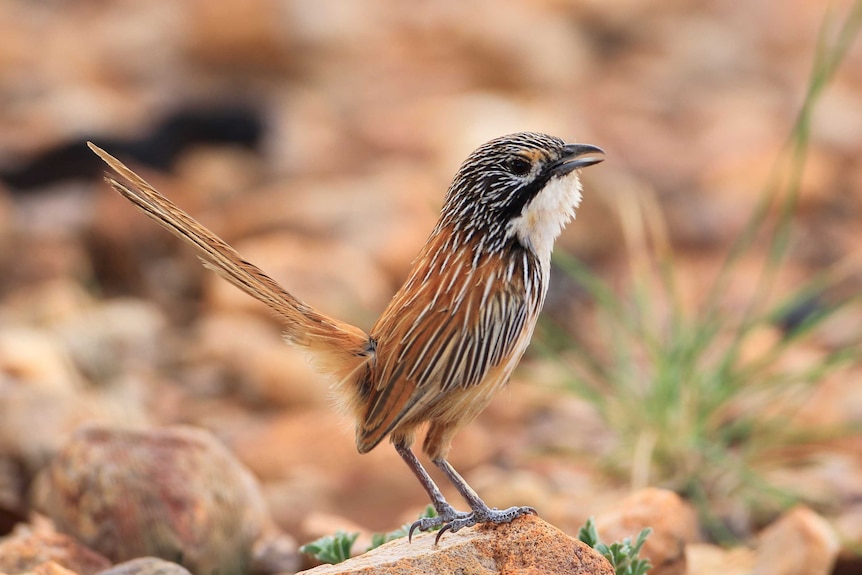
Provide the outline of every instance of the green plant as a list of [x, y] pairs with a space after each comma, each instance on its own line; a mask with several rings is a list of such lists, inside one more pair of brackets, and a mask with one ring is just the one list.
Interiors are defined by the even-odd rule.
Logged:
[[[408, 535], [412, 524], [408, 523], [393, 531], [385, 533], [376, 533], [372, 534], [372, 540], [367, 552], [388, 542]], [[437, 517], [437, 513], [432, 505], [428, 505], [423, 512], [419, 515], [418, 519], [429, 518]], [[431, 530], [440, 530], [439, 526]]]
[[[829, 41], [835, 20], [830, 12], [822, 26], [805, 98], [786, 144], [750, 219], [735, 241], [711, 287], [693, 310], [682, 301], [673, 253], [657, 209], [647, 194], [627, 196], [622, 203], [623, 225], [632, 252], [631, 291], [622, 296], [573, 257], [559, 253], [554, 262], [588, 291], [597, 307], [596, 325], [589, 335], [594, 341], [571, 344], [572, 333], [550, 320], [543, 324], [540, 345], [555, 341], [565, 343], [552, 351], [572, 368], [571, 387], [592, 403], [621, 440], [612, 463], [629, 471], [634, 485], [663, 484], [688, 495], [699, 505], [708, 530], [719, 540], [731, 538], [709, 508], [721, 494], [732, 494], [753, 507], [769, 512], [793, 502], [794, 495], [771, 487], [756, 470], [797, 443], [825, 437], [838, 430], [803, 430], [787, 425], [788, 417], [801, 406], [813, 386], [835, 370], [860, 362], [860, 335], [843, 346], [829, 350], [805, 364], [787, 361], [823, 323], [859, 300], [858, 296], [830, 303], [821, 295], [841, 281], [856, 263], [849, 258], [810, 279], [790, 294], [775, 295], [776, 279], [788, 255], [793, 222], [815, 109], [862, 23], [862, 2], [857, 1]], [[730, 313], [722, 301], [745, 256], [759, 241], [766, 244], [763, 264], [753, 293], [740, 313]], [[769, 341], [752, 355], [752, 341], [766, 334]]]
[[359, 532], [347, 533], [343, 530], [339, 530], [333, 535], [327, 535], [307, 544], [301, 546], [300, 551], [311, 555], [320, 561], [325, 563], [336, 564], [344, 561], [350, 558], [352, 547], [359, 535]]
[[591, 517], [579, 531], [578, 536], [579, 540], [595, 549], [607, 559], [614, 569], [616, 575], [645, 575], [652, 566], [647, 559], [639, 559], [638, 556], [652, 529], [647, 528], [643, 529], [632, 544], [631, 538], [625, 538], [620, 542], [616, 542], [608, 545], [601, 542], [593, 519]]
[[[347, 533], [339, 529], [334, 535], [327, 535], [300, 547], [301, 552], [310, 554], [320, 561], [333, 564], [342, 562], [351, 557], [352, 548], [358, 537], [358, 532]], [[409, 523], [395, 530], [385, 533], [373, 533], [371, 543], [366, 552], [382, 545], [388, 542], [408, 535], [411, 524]], [[428, 518], [437, 516], [433, 506], [428, 505], [418, 518]]]

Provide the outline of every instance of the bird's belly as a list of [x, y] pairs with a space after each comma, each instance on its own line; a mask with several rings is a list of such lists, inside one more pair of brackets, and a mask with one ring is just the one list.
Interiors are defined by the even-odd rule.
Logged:
[[484, 409], [496, 393], [502, 389], [508, 382], [511, 374], [524, 352], [530, 337], [526, 337], [524, 343], [517, 348], [507, 361], [490, 369], [483, 380], [476, 385], [450, 389], [436, 397], [424, 415], [423, 420], [440, 423], [451, 423], [460, 426], [470, 422]]

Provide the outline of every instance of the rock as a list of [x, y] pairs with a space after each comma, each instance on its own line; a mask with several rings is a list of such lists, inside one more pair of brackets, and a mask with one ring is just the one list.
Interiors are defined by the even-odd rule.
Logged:
[[642, 529], [649, 527], [652, 531], [640, 555], [649, 559], [653, 567], [650, 571], [650, 575], [683, 575], [687, 572], [685, 549], [686, 545], [699, 540], [698, 524], [695, 510], [674, 492], [655, 488], [648, 488], [637, 492], [619, 503], [615, 509], [601, 515], [596, 519], [597, 529], [602, 540], [606, 542], [619, 541], [626, 537], [635, 538]]
[[[844, 543], [838, 558], [835, 573], [862, 573], [862, 555], [857, 552], [862, 544], [862, 502], [845, 503], [834, 517], [829, 517], [830, 524], [833, 525], [840, 538]], [[856, 566], [855, 571], [847, 566]]]
[[[803, 428], [829, 427], [845, 425], [853, 425], [862, 418], [862, 386], [858, 385], [859, 378], [862, 377], [862, 370], [858, 365], [846, 372], [823, 377], [807, 396], [796, 413], [791, 415], [791, 421]], [[858, 469], [854, 473], [862, 472], [862, 461], [858, 458], [862, 450], [862, 444], [846, 456], [852, 458], [851, 467]], [[855, 477], [852, 482], [862, 491], [862, 483]], [[860, 318], [856, 317], [857, 325], [862, 325]], [[819, 459], [819, 448], [816, 453]]]
[[[26, 237], [18, 237], [9, 243], [9, 259], [1, 281], [7, 285], [20, 286], [26, 289], [33, 289], [42, 284], [61, 281], [69, 277], [87, 278], [90, 274], [90, 264], [85, 251], [70, 233], [44, 233], [34, 232], [29, 236], [29, 231], [39, 228], [50, 228], [54, 226], [62, 226], [62, 222], [40, 221], [38, 217], [19, 218], [18, 227], [29, 230]], [[74, 212], [74, 205], [64, 204], [53, 210], [61, 215], [70, 211]], [[21, 257], [21, 252], [26, 252], [26, 257]], [[52, 219], [45, 215], [46, 220]]]
[[178, 564], [155, 557], [141, 557], [117, 564], [110, 568], [100, 572], [98, 575], [190, 575], [190, 571]]
[[299, 570], [301, 559], [301, 555], [298, 550], [298, 544], [292, 536], [283, 532], [272, 523], [268, 523], [264, 530], [256, 539], [252, 546], [251, 553], [251, 561], [246, 571], [257, 574], [282, 573], [293, 573]]
[[77, 367], [90, 381], [101, 382], [112, 381], [135, 365], [150, 365], [157, 363], [159, 346], [163, 345], [167, 318], [154, 304], [131, 298], [118, 298], [91, 306], [55, 324], [54, 330]]
[[70, 434], [82, 424], [97, 421], [119, 421], [123, 415], [129, 420], [129, 413], [121, 414], [96, 395], [82, 393], [76, 394], [23, 387], [14, 387], [0, 394], [0, 413], [2, 417], [0, 428], [0, 454], [9, 456], [23, 467], [26, 474], [34, 474], [48, 464]]
[[224, 446], [204, 431], [183, 427], [135, 431], [93, 426], [79, 429], [38, 480], [35, 499], [39, 508], [53, 519], [58, 529], [72, 535], [117, 562], [143, 556], [154, 556], [179, 562], [194, 573], [239, 573], [250, 564], [254, 542], [271, 524], [258, 486], [253, 476]]
[[[321, 511], [340, 514], [350, 518], [359, 518], [370, 529], [382, 531], [400, 527], [400, 521], [393, 514], [408, 508], [414, 509], [413, 516], [428, 503], [427, 496], [391, 446], [384, 444], [366, 454], [358, 454], [346, 419], [327, 406], [312, 410], [294, 411], [263, 419], [248, 426], [230, 439], [231, 450], [266, 484], [266, 493], [272, 513], [278, 524], [293, 532], [299, 530], [302, 519], [308, 513]], [[446, 495], [451, 493], [447, 485], [440, 483]]]
[[35, 567], [32, 571], [35, 575], [80, 575], [75, 572], [68, 569], [53, 561], [49, 561]]
[[432, 532], [416, 536], [410, 544], [406, 538], [398, 539], [338, 565], [325, 565], [303, 572], [307, 575], [387, 574], [408, 573], [419, 575], [425, 574], [450, 573], [529, 575], [552, 573], [559, 575], [573, 574], [612, 575], [613, 570], [607, 560], [589, 546], [567, 535], [535, 516], [526, 516], [511, 523], [494, 527], [476, 527], [453, 534], [445, 534], [435, 547], [434, 540], [437, 534]]
[[[567, 533], [577, 533], [588, 518], [597, 516], [606, 510], [612, 508], [630, 493], [630, 489], [609, 483], [595, 462], [549, 455], [535, 462], [537, 472], [545, 478], [546, 488], [552, 496], [548, 508], [541, 503], [536, 509], [541, 517]], [[522, 501], [531, 505], [530, 501]]]
[[234, 1], [215, 4], [205, 1], [188, 2], [184, 7], [185, 17], [181, 20], [187, 24], [182, 36], [189, 57], [205, 65], [247, 71], [251, 69], [276, 72], [286, 65], [292, 52], [289, 48], [290, 31], [280, 3], [273, 0]]
[[194, 369], [205, 371], [215, 368], [227, 371], [228, 377], [236, 382], [240, 396], [249, 403], [270, 406], [326, 405], [331, 394], [327, 378], [315, 371], [305, 354], [288, 346], [281, 336], [280, 327], [267, 318], [252, 314], [223, 312], [213, 312], [206, 315], [198, 324], [191, 348], [185, 357], [192, 356]]
[[17, 387], [42, 390], [53, 393], [71, 393], [82, 387], [82, 380], [60, 342], [50, 332], [29, 327], [10, 325], [0, 327], [0, 385], [4, 386], [11, 384]]
[[[517, 465], [511, 468], [490, 463], [471, 469], [465, 469], [465, 476], [468, 482], [482, 497], [489, 505], [500, 508], [525, 505], [535, 508], [540, 516], [547, 521], [554, 521], [557, 517], [555, 513], [558, 502], [545, 475], [532, 469], [522, 468]], [[459, 498], [454, 500], [456, 507], [463, 506]]]
[[[92, 381], [117, 382], [126, 368], [137, 359], [139, 364], [153, 358], [163, 318], [153, 306], [136, 300], [118, 300], [100, 305], [84, 297], [68, 282], [55, 282], [16, 299], [15, 314], [23, 316], [21, 322], [7, 322], [0, 329], [0, 455], [9, 456], [21, 464], [28, 473], [34, 473], [47, 463], [72, 431], [87, 421], [143, 421], [148, 418], [140, 401], [140, 394], [130, 397], [134, 390], [126, 386], [116, 385], [97, 388], [89, 385]], [[41, 327], [26, 327], [25, 322], [45, 325]]]
[[11, 312], [10, 317], [25, 325], [51, 326], [69, 319], [97, 304], [98, 300], [83, 287], [78, 280], [67, 277], [63, 277], [33, 285], [29, 285], [12, 293], [6, 301], [7, 306]]
[[[39, 568], [42, 575], [64, 575], [69, 570], [80, 575], [93, 575], [109, 567], [111, 563], [107, 558], [85, 547], [74, 539], [65, 534], [39, 529], [34, 529], [30, 526], [21, 524], [10, 535], [0, 540], [0, 571], [10, 575], [34, 571]], [[50, 562], [57, 566], [43, 565]]]
[[9, 533], [16, 523], [23, 522], [27, 507], [25, 495], [27, 481], [22, 466], [9, 457], [0, 457], [0, 536]]
[[819, 515], [807, 507], [799, 506], [789, 511], [768, 527], [760, 534], [755, 566], [750, 575], [794, 575], [802, 572], [808, 575], [826, 575], [832, 572], [840, 547], [838, 538], [831, 526]]
[[4, 249], [9, 239], [13, 236], [14, 212], [14, 205], [11, 196], [5, 186], [0, 185], [0, 262], [3, 261], [8, 252]]
[[695, 575], [750, 575], [755, 562], [755, 552], [747, 547], [738, 547], [730, 549], [724, 549], [715, 545], [700, 543], [693, 543], [686, 546], [685, 550], [688, 573]]

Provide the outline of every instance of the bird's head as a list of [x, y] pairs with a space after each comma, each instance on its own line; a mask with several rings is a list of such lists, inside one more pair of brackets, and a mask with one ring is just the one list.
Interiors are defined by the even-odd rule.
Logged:
[[544, 134], [524, 132], [496, 138], [479, 147], [462, 164], [449, 188], [440, 224], [458, 233], [484, 237], [488, 242], [486, 249], [502, 246], [514, 239], [543, 259], [549, 258], [553, 243], [566, 223], [572, 219], [581, 198], [581, 187], [578, 176], [579, 169], [601, 162], [602, 149], [588, 144], [569, 144], [558, 138]]

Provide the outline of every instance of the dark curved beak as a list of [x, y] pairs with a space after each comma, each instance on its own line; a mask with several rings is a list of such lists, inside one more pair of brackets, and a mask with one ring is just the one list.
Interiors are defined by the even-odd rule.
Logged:
[[560, 176], [565, 175], [575, 170], [594, 165], [603, 161], [604, 157], [595, 157], [595, 154], [604, 154], [603, 150], [597, 146], [586, 144], [565, 144], [561, 158], [552, 164], [549, 171], [552, 176]]

